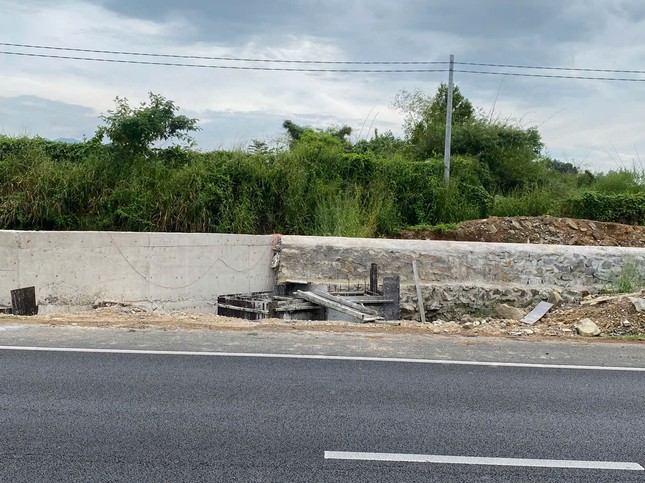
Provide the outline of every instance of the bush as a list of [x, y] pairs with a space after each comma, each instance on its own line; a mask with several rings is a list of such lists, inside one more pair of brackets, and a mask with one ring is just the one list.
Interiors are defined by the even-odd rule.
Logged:
[[542, 187], [534, 187], [536, 188], [519, 191], [506, 196], [502, 195], [495, 196], [492, 204], [491, 215], [501, 217], [526, 216], [538, 216], [545, 215], [558, 216], [560, 213], [560, 201], [557, 196], [552, 190]]
[[567, 201], [565, 208], [565, 214], [573, 217], [606, 222], [613, 222], [629, 224], [645, 224], [645, 193], [623, 194], [606, 195], [594, 192], [586, 192], [578, 196]]

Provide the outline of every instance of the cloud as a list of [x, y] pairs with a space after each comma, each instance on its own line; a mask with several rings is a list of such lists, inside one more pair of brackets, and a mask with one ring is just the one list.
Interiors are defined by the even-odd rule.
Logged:
[[68, 104], [34, 96], [19, 96], [17, 97], [0, 97], [0, 132], [5, 135], [16, 136], [40, 136], [52, 139], [63, 138], [69, 138], [80, 139], [84, 136], [91, 136], [99, 121], [93, 109], [78, 105]]
[[[190, 55], [284, 59], [357, 60], [446, 60], [452, 52], [460, 62], [636, 69], [645, 62], [645, 7], [640, 0], [588, 0], [554, 1], [404, 0], [263, 1], [212, 2], [194, 1], [63, 0], [56, 2], [33, 0], [0, 0], [0, 24], [5, 40], [25, 43], [116, 50], [173, 53]], [[173, 67], [105, 64], [79, 61], [2, 56], [3, 70], [0, 74], [2, 129], [20, 132], [26, 129], [50, 137], [77, 137], [98, 125], [98, 115], [113, 106], [114, 96], [126, 97], [134, 104], [146, 100], [149, 90], [173, 100], [186, 112], [202, 120], [203, 132], [197, 137], [203, 149], [241, 145], [253, 139], [269, 139], [280, 134], [283, 119], [320, 126], [349, 124], [358, 132], [376, 116], [375, 127], [400, 133], [401, 116], [389, 106], [397, 91], [420, 89], [432, 95], [447, 73], [355, 74], [238, 71]], [[538, 125], [551, 154], [557, 157], [584, 159], [596, 169], [613, 168], [616, 150], [622, 155], [645, 150], [645, 132], [638, 107], [642, 83], [627, 83], [454, 73], [462, 93], [485, 111], [520, 120], [527, 125]], [[487, 70], [487, 67], [456, 65], [457, 70]], [[515, 69], [488, 67], [493, 72], [522, 72]], [[38, 107], [24, 104], [38, 99]]]

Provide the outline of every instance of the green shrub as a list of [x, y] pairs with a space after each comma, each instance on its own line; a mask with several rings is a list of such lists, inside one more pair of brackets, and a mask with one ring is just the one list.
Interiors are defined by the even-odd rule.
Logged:
[[620, 194], [645, 192], [645, 185], [643, 177], [643, 173], [635, 169], [621, 169], [617, 171], [609, 171], [608, 173], [599, 175], [595, 177], [593, 182], [589, 188], [590, 191], [594, 191], [603, 194]]
[[551, 189], [540, 187], [518, 191], [506, 196], [502, 195], [495, 196], [492, 204], [491, 215], [501, 217], [526, 216], [536, 216], [547, 215], [558, 216], [560, 213], [560, 201], [557, 196]]
[[567, 215], [573, 217], [606, 222], [613, 222], [629, 224], [645, 224], [645, 193], [623, 194], [606, 195], [594, 192], [585, 192], [580, 195], [567, 201], [564, 210]]

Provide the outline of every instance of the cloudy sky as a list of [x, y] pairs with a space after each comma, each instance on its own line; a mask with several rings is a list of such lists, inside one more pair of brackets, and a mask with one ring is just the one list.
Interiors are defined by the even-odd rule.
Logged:
[[[645, 71], [645, 3], [641, 0], [291, 0], [184, 1], [157, 0], [0, 0], [0, 42], [84, 49], [252, 59], [342, 61], [445, 61], [454, 53], [456, 62], [576, 68]], [[371, 136], [375, 128], [401, 135], [402, 115], [390, 106], [397, 91], [419, 89], [432, 95], [440, 82], [447, 80], [447, 72], [368, 73], [267, 71], [123, 64], [9, 55], [13, 52], [222, 66], [359, 69], [445, 69], [446, 65], [400, 65], [286, 64], [121, 56], [36, 49], [0, 45], [0, 133], [8, 135], [38, 135], [52, 139], [91, 136], [99, 122], [98, 116], [114, 106], [114, 97], [127, 97], [133, 104], [145, 100], [150, 90], [175, 101], [186, 114], [199, 118], [203, 131], [196, 136], [201, 149], [246, 147], [252, 139], [275, 141], [280, 135], [283, 119], [320, 127], [348, 124], [354, 128], [354, 139]], [[539, 128], [550, 156], [598, 171], [645, 165], [645, 74], [635, 73], [517, 69], [456, 64], [455, 80], [464, 95], [487, 114]], [[639, 81], [584, 80], [466, 73], [467, 70], [507, 73], [626, 78]]]

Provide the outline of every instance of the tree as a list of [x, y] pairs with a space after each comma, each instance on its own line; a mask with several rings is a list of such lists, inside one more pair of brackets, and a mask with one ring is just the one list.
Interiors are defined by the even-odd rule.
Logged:
[[248, 147], [248, 151], [252, 154], [258, 155], [267, 154], [271, 151], [270, 150], [266, 142], [256, 139], [252, 139], [252, 140]]
[[[477, 112], [470, 101], [464, 97], [456, 86], [453, 96], [452, 155], [476, 158], [490, 174], [490, 181], [484, 183], [487, 189], [509, 192], [534, 181], [539, 171], [536, 161], [540, 159], [543, 147], [540, 135], [535, 127], [525, 128], [515, 123], [505, 120], [493, 120]], [[442, 83], [432, 98], [419, 91], [412, 93], [405, 91], [400, 92], [395, 99], [394, 106], [405, 114], [404, 126], [409, 152], [415, 160], [424, 160], [442, 157], [444, 152], [447, 97], [447, 86]]]
[[194, 139], [187, 133], [201, 130], [197, 125], [199, 120], [176, 114], [179, 109], [173, 101], [167, 99], [160, 95], [149, 92], [149, 102], [143, 102], [137, 107], [131, 107], [127, 99], [118, 97], [114, 100], [117, 108], [100, 117], [106, 125], [98, 127], [93, 140], [100, 143], [107, 137], [111, 143], [122, 155], [130, 157], [149, 157], [155, 143], [172, 139], [183, 142], [189, 146], [194, 146]]
[[[413, 92], [401, 91], [395, 96], [393, 106], [405, 114], [404, 123], [404, 131], [409, 139], [422, 128], [427, 128], [431, 125], [440, 125], [445, 126], [447, 107], [447, 96], [448, 88], [445, 83], [441, 83], [435, 95], [431, 98], [419, 90]], [[453, 124], [461, 124], [473, 119], [475, 112], [471, 102], [462, 95], [459, 89], [456, 85], [453, 91]]]
[[287, 132], [290, 139], [289, 143], [291, 147], [304, 137], [311, 138], [312, 134], [314, 136], [323, 137], [330, 136], [339, 140], [344, 144], [349, 144], [347, 137], [351, 135], [352, 131], [352, 128], [348, 126], [343, 126], [339, 128], [329, 128], [324, 130], [320, 129], [316, 129], [309, 127], [296, 124], [290, 120], [285, 120], [283, 123], [283, 127]]

